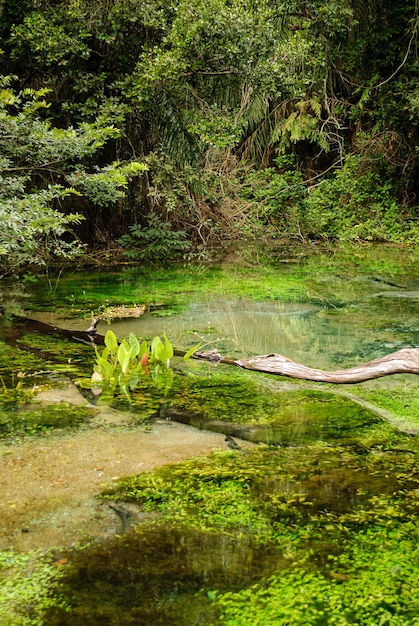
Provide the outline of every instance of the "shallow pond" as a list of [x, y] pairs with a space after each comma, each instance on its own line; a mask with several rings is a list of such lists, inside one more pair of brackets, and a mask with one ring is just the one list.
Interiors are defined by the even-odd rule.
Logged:
[[[200, 454], [199, 458], [143, 474], [141, 447], [135, 447], [136, 463], [125, 467], [135, 475], [101, 488], [97, 475], [105, 465], [98, 451], [90, 467], [96, 478], [88, 493], [104, 492], [101, 502], [122, 522], [122, 528], [104, 516], [109, 531], [101, 534], [93, 523], [79, 538], [88, 543], [81, 551], [65, 541], [65, 520], [53, 552], [20, 561], [5, 553], [2, 564], [8, 580], [33, 599], [23, 602], [0, 591], [0, 607], [19, 623], [60, 624], [275, 624], [414, 624], [419, 607], [408, 586], [416, 574], [419, 477], [417, 473], [419, 396], [415, 377], [399, 375], [359, 385], [332, 387], [248, 372], [222, 364], [173, 361], [174, 378], [164, 388], [145, 378], [131, 390], [129, 402], [124, 394], [94, 396], [85, 390], [86, 399], [100, 406], [74, 412], [71, 400], [48, 411], [26, 404], [33, 384], [54, 389], [58, 403], [63, 382], [90, 376], [94, 360], [94, 347], [34, 332], [10, 317], [8, 312], [72, 330], [86, 330], [93, 315], [105, 314], [112, 307], [145, 305], [145, 313], [136, 319], [113, 319], [110, 328], [121, 338], [132, 332], [143, 339], [166, 333], [177, 348], [187, 349], [201, 340], [204, 350], [216, 349], [229, 358], [277, 352], [304, 364], [325, 369], [348, 367], [405, 347], [419, 347], [419, 252], [367, 247], [274, 262], [267, 266], [190, 266], [161, 270], [129, 269], [93, 274], [81, 273], [0, 286], [7, 311], [0, 321], [0, 370], [4, 383], [0, 414], [5, 464], [10, 451], [14, 455], [7, 467], [17, 469], [19, 445], [28, 451], [45, 447], [45, 472], [48, 479], [48, 446], [80, 446], [82, 440], [112, 442], [112, 435], [133, 440], [144, 427], [163, 442], [165, 424], [181, 422], [208, 436], [206, 457], [194, 443], [173, 461]], [[109, 328], [103, 320], [97, 328], [101, 334]], [[89, 411], [100, 411], [101, 418], [89, 416]]]

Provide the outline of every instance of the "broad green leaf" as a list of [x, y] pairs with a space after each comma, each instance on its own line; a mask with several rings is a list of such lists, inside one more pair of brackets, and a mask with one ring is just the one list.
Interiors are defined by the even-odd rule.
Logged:
[[103, 350], [101, 355], [104, 360], [105, 358], [107, 361], [110, 354], [111, 351], [109, 347], [105, 347]]
[[140, 347], [139, 357], [142, 357], [145, 353], [149, 352], [149, 348], [148, 344], [146, 340], [143, 340]]
[[166, 358], [170, 360], [173, 356], [174, 354], [173, 347], [170, 341], [167, 336], [166, 332], [164, 332], [164, 341], [166, 352]]
[[153, 338], [151, 344], [151, 351], [152, 355], [156, 351], [157, 347], [158, 346], [162, 343], [161, 340], [162, 339], [158, 336], [157, 336]]
[[107, 330], [104, 341], [105, 342], [105, 346], [108, 347], [111, 352], [117, 351], [118, 347], [118, 342], [116, 336], [112, 330]]
[[158, 354], [159, 347], [163, 345], [162, 344], [160, 337], [156, 336], [157, 337], [154, 337], [151, 343], [151, 347], [150, 362], [152, 364], [156, 362], [156, 360], [160, 360]]
[[115, 369], [114, 365], [110, 363], [105, 359], [99, 356], [98, 360], [99, 372], [103, 377], [106, 381], [109, 381], [112, 376], [114, 376]]
[[140, 352], [140, 344], [135, 334], [131, 332], [129, 336], [129, 343], [131, 347], [132, 353], [132, 357], [134, 358], [138, 356]]
[[119, 346], [117, 355], [118, 359], [118, 363], [122, 366], [123, 361], [124, 362], [127, 352], [127, 350], [124, 344], [122, 342]]
[[130, 350], [130, 346], [131, 347], [129, 343], [126, 338], [123, 338], [121, 342], [125, 347], [128, 350]]
[[160, 341], [157, 345], [155, 350], [155, 354], [156, 358], [161, 364], [166, 365], [167, 363], [167, 357], [166, 348], [164, 344]]
[[132, 352], [131, 353], [131, 348], [127, 349], [125, 343], [121, 343], [118, 350], [118, 361], [121, 367], [123, 374], [126, 374], [129, 368]]

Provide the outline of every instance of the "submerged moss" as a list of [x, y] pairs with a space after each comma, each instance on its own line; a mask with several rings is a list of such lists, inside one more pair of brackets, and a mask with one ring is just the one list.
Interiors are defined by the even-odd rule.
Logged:
[[275, 571], [278, 556], [254, 545], [249, 537], [234, 537], [171, 524], [153, 523], [144, 524], [131, 534], [98, 546], [93, 546], [78, 553], [69, 554], [69, 566], [56, 589], [56, 597], [65, 604], [70, 601], [71, 611], [56, 606], [46, 613], [44, 622], [51, 626], [110, 626], [114, 624], [128, 624], [148, 626], [165, 626], [172, 623], [177, 626], [206, 625], [216, 619], [218, 611], [213, 609], [211, 600], [201, 590], [216, 584], [223, 589], [240, 588], [259, 579], [261, 569], [268, 575]]
[[417, 385], [413, 384], [401, 384], [403, 385], [394, 386], [390, 389], [384, 389], [380, 388], [372, 389], [365, 389], [358, 385], [355, 394], [373, 403], [377, 406], [390, 411], [394, 416], [402, 421], [410, 423], [413, 426], [419, 427], [419, 389]]
[[45, 361], [42, 359], [26, 351], [20, 350], [7, 344], [0, 340], [0, 375], [7, 385], [14, 375], [15, 376], [19, 373], [33, 372], [45, 368]]
[[18, 340], [18, 344], [25, 346], [25, 350], [31, 349], [45, 354], [47, 358], [55, 358], [60, 357], [60, 361], [75, 362], [80, 361], [86, 364], [91, 360], [94, 354], [94, 350], [93, 346], [58, 337], [51, 334], [43, 334], [39, 332], [24, 333]]
[[349, 626], [356, 624], [363, 626], [376, 626], [381, 623], [390, 626], [403, 626], [419, 624], [419, 600], [415, 591], [418, 571], [414, 564], [419, 560], [419, 550], [417, 546], [418, 533], [414, 525], [410, 524], [397, 531], [379, 528], [369, 533], [362, 534], [354, 541], [350, 555], [330, 556], [328, 571], [323, 574], [306, 568], [293, 568], [272, 577], [252, 587], [248, 587], [237, 593], [233, 592], [214, 594], [215, 604], [222, 616], [220, 622], [226, 626], [270, 626], [274, 624], [280, 626], [334, 625]]
[[41, 551], [34, 551], [24, 554], [11, 551], [0, 551], [0, 625], [5, 626], [39, 626], [44, 623], [45, 611], [55, 604], [59, 604], [65, 611], [65, 607], [58, 598], [53, 598], [51, 591], [54, 585], [62, 574], [62, 570], [54, 564], [54, 556], [50, 553], [45, 553]]
[[[39, 624], [85, 626], [121, 624], [192, 624], [334, 626], [387, 624], [393, 626], [419, 623], [415, 585], [418, 577], [419, 449], [416, 438], [399, 432], [366, 409], [326, 391], [282, 390], [258, 375], [201, 365], [192, 372], [180, 371], [168, 393], [145, 383], [132, 393], [132, 407], [140, 417], [153, 415], [178, 419], [256, 441], [275, 443], [235, 452], [224, 452], [121, 480], [104, 493], [103, 504], [122, 505], [128, 500], [142, 510], [145, 522], [123, 537], [69, 553], [63, 581], [51, 593], [50, 602], [67, 604], [67, 609], [41, 605]], [[179, 267], [160, 271], [138, 268], [94, 276], [82, 275], [59, 278], [52, 293], [39, 282], [36, 288], [37, 305], [84, 317], [100, 306], [143, 304], [182, 307], [211, 298], [230, 296], [254, 301], [315, 302], [309, 317], [281, 323], [281, 311], [266, 321], [270, 350], [286, 345], [291, 358], [320, 367], [349, 366], [417, 342], [414, 315], [417, 299], [414, 292], [402, 299], [400, 291], [415, 288], [419, 259], [418, 252], [352, 248], [263, 267]], [[417, 391], [397, 382], [388, 391], [384, 380], [373, 387], [354, 386], [350, 392], [417, 423]], [[33, 415], [33, 428], [52, 428], [61, 420]], [[207, 319], [195, 328], [222, 335], [220, 328]], [[50, 344], [35, 338], [25, 338], [32, 347], [47, 352]], [[59, 356], [64, 354], [58, 344], [51, 349]], [[70, 345], [62, 360], [73, 358]], [[235, 342], [220, 339], [223, 349]], [[261, 331], [260, 317], [256, 316], [255, 330]], [[272, 340], [273, 322], [278, 330]]]
[[294, 302], [306, 298], [305, 287], [301, 278], [290, 272], [285, 272], [279, 281], [277, 270], [264, 267], [218, 267], [211, 265], [198, 265], [166, 268], [124, 268], [119, 271], [92, 275], [62, 275], [56, 284], [52, 295], [49, 283], [40, 279], [36, 286], [37, 293], [33, 300], [38, 309], [43, 310], [45, 300], [54, 300], [55, 310], [74, 308], [78, 315], [83, 311], [97, 310], [101, 306], [142, 304], [147, 305], [186, 305], [192, 297], [205, 300], [209, 292], [222, 296], [233, 294], [237, 297]]
[[53, 430], [74, 428], [91, 419], [94, 415], [94, 411], [88, 407], [71, 405], [64, 403], [59, 403], [36, 409], [28, 408], [24, 410], [15, 410], [0, 408], [0, 439], [4, 439], [12, 437], [20, 437], [26, 435], [32, 435], [38, 433], [44, 433]]
[[[254, 258], [252, 266], [238, 263], [219, 266], [208, 264], [184, 265], [160, 268], [134, 267], [93, 274], [60, 274], [52, 289], [50, 279], [38, 279], [35, 285], [28, 284], [27, 289], [33, 291], [34, 302], [38, 301], [38, 308], [51, 307], [52, 301], [56, 311], [62, 308], [73, 310], [79, 315], [80, 311], [91, 311], [102, 305], [164, 304], [189, 302], [193, 296], [200, 296], [205, 299], [209, 293], [239, 297], [256, 300], [282, 300], [288, 302], [299, 302], [313, 298], [324, 302], [331, 299], [320, 291], [317, 295], [306, 293], [316, 284], [324, 288], [328, 280], [340, 281], [342, 289], [333, 284], [333, 300], [348, 302], [348, 287], [355, 288], [361, 276], [384, 285], [388, 282], [404, 286], [410, 275], [417, 275], [419, 268], [419, 255], [417, 251], [383, 246], [366, 246], [355, 248], [352, 244], [350, 248], [342, 246], [333, 249], [305, 250], [295, 258], [273, 260], [271, 255], [268, 263], [258, 264]], [[343, 294], [336, 296], [336, 291]]]
[[70, 555], [71, 565], [55, 591], [54, 599], [72, 607], [69, 612], [57, 607], [46, 613], [48, 625], [88, 625], [121, 623], [162, 624], [250, 624], [343, 624], [393, 624], [391, 615], [399, 615], [402, 625], [415, 615], [418, 605], [413, 583], [419, 572], [415, 557], [419, 535], [416, 519], [419, 509], [419, 476], [416, 471], [418, 450], [416, 440], [388, 428], [392, 438], [384, 444], [349, 446], [317, 443], [296, 448], [270, 448], [262, 445], [245, 453], [218, 453], [121, 480], [103, 493], [104, 500], [137, 502], [148, 519], [125, 537]]
[[240, 372], [234, 373], [218, 372], [208, 376], [181, 378], [170, 402], [161, 412], [163, 416], [204, 428], [230, 433], [252, 441], [274, 444], [301, 443], [318, 440], [357, 440], [362, 430], [367, 430], [381, 421], [377, 416], [348, 398], [325, 391], [306, 389], [282, 390], [268, 389], [264, 383], [250, 374]]
[[[122, 479], [103, 494], [106, 498], [138, 501], [147, 511], [156, 510], [166, 517], [206, 528], [239, 529], [249, 531], [265, 540], [277, 523], [282, 524], [287, 521], [315, 522], [317, 526], [330, 523], [330, 516], [323, 521], [318, 517], [319, 511], [337, 516], [346, 515], [348, 524], [351, 516], [355, 525], [377, 521], [383, 514], [375, 494], [392, 494], [398, 502], [401, 494], [419, 486], [419, 478], [416, 474], [417, 451], [415, 441], [408, 436], [392, 431], [393, 439], [371, 445], [370, 440], [347, 446], [340, 445], [312, 444], [297, 448], [274, 449], [263, 446], [236, 453], [218, 453], [140, 475]], [[374, 506], [380, 512], [374, 521]], [[369, 508], [373, 512], [364, 514]]]

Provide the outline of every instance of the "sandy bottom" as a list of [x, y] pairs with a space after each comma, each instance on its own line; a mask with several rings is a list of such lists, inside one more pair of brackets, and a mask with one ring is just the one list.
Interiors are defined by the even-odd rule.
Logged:
[[[110, 537], [124, 530], [120, 515], [106, 503], [101, 502], [95, 497], [105, 485], [124, 475], [135, 474], [211, 452], [215, 449], [226, 449], [224, 435], [206, 431], [169, 421], [156, 422], [150, 429], [128, 426], [126, 413], [106, 409], [98, 412], [92, 423], [93, 429], [59, 436], [51, 435], [14, 446], [0, 446], [0, 549], [27, 550], [33, 548], [46, 548], [75, 545], [93, 538], [100, 539]], [[67, 389], [39, 396], [42, 403], [55, 402], [59, 399], [86, 403], [70, 385]]]

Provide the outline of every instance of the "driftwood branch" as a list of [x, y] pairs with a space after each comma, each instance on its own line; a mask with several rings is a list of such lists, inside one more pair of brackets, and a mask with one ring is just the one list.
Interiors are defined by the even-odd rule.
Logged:
[[299, 379], [339, 384], [349, 384], [362, 382], [394, 374], [419, 374], [419, 349], [403, 349], [385, 356], [354, 367], [343, 370], [328, 371], [307, 367], [280, 355], [274, 354], [252, 357], [235, 361], [235, 364], [242, 368]]
[[[225, 358], [215, 350], [204, 352], [196, 352], [193, 356], [197, 359], [236, 366], [246, 369], [298, 379], [320, 382], [339, 384], [349, 384], [362, 382], [394, 374], [410, 374], [419, 375], [419, 348], [406, 348], [382, 357], [351, 368], [342, 370], [328, 371], [307, 367], [281, 355], [273, 354], [258, 356], [236, 360]], [[9, 339], [16, 341], [19, 335], [19, 327], [34, 331], [61, 336], [71, 340], [90, 344], [103, 345], [104, 337], [96, 333], [96, 327], [100, 319], [94, 319], [88, 331], [72, 331], [27, 318], [15, 318], [15, 331]], [[185, 351], [174, 350], [177, 356], [185, 356]], [[34, 350], [19, 343], [19, 348]]]

